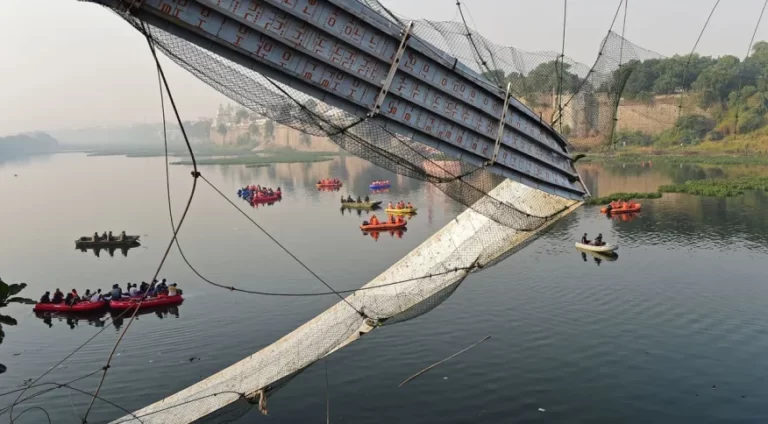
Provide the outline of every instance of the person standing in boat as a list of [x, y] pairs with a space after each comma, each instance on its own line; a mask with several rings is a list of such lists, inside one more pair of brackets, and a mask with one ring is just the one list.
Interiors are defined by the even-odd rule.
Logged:
[[126, 238], [126, 234], [125, 230], [123, 230], [120, 235], [119, 237], [119, 241], [124, 241]]
[[369, 203], [370, 201], [370, 199], [368, 195], [366, 195], [364, 199], [365, 203]]

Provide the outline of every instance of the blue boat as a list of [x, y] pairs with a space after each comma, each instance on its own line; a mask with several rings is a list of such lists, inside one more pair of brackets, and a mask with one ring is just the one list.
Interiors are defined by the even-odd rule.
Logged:
[[375, 190], [386, 189], [391, 187], [391, 183], [388, 181], [378, 181], [369, 185], [370, 190]]

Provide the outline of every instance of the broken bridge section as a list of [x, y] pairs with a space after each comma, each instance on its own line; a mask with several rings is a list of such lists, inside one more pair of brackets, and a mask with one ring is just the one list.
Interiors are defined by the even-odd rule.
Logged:
[[401, 25], [388, 19], [356, 0], [88, 0], [131, 15], [151, 25], [326, 103], [444, 153], [449, 156], [534, 188], [572, 200], [581, 200], [587, 192], [575, 170], [564, 139], [547, 123], [503, 89], [493, 85], [456, 59], [411, 34], [412, 23]]

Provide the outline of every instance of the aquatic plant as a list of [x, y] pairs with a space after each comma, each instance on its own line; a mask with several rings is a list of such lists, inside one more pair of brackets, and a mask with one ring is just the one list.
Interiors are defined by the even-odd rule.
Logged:
[[[34, 300], [14, 296], [21, 292], [27, 285], [25, 283], [15, 284], [6, 284], [0, 277], [0, 308], [8, 306], [9, 303], [35, 304]], [[0, 344], [4, 341], [5, 334], [2, 329], [2, 325], [15, 326], [17, 323], [16, 319], [6, 315], [0, 314]], [[0, 364], [0, 374], [5, 372], [7, 369], [6, 365]]]
[[741, 195], [747, 190], [755, 190], [768, 191], [768, 177], [764, 176], [747, 176], [733, 179], [715, 180], [693, 180], [687, 181], [683, 184], [663, 185], [658, 190], [663, 193], [682, 193], [702, 196], [719, 197], [731, 197]]

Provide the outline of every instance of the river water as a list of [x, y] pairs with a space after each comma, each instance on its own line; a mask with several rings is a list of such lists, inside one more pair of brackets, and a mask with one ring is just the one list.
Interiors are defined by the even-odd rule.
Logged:
[[[366, 423], [521, 422], [765, 422], [768, 418], [768, 345], [766, 260], [768, 255], [768, 195], [754, 191], [737, 198], [721, 199], [676, 195], [644, 201], [641, 215], [609, 220], [594, 207], [581, 207], [528, 247], [496, 266], [470, 276], [450, 298], [425, 316], [379, 330], [307, 369], [269, 399], [269, 418], [247, 408], [239, 422], [305, 423], [326, 421], [326, 393], [330, 401], [330, 422]], [[94, 289], [151, 279], [171, 236], [166, 200], [163, 158], [86, 157], [81, 154], [62, 154], [0, 164], [0, 274], [7, 282], [24, 281], [29, 287], [21, 294], [36, 299], [46, 290]], [[241, 166], [204, 166], [200, 171], [261, 225], [337, 290], [361, 287], [465, 209], [429, 185], [393, 175], [356, 158], [340, 157], [328, 162], [249, 168]], [[139, 316], [120, 345], [100, 395], [127, 410], [135, 410], [187, 386], [261, 349], [337, 302], [337, 297], [265, 297], [240, 294], [208, 285], [195, 276], [173, 250], [160, 274], [184, 288], [186, 301], [179, 307]], [[255, 290], [285, 292], [321, 292], [327, 290], [204, 183], [200, 185], [179, 238], [188, 259], [203, 275], [222, 284]], [[30, 306], [13, 304], [1, 310], [18, 322], [14, 327], [4, 321], [0, 360], [8, 369], [0, 378], [0, 392], [15, 390], [48, 369], [103, 328], [103, 318], [36, 317]], [[670, 166], [654, 163], [609, 166], [585, 163], [580, 169], [593, 194], [654, 190], [658, 185], [700, 178], [768, 172], [768, 168]], [[339, 210], [339, 195], [367, 193], [369, 181], [387, 178], [394, 182], [391, 192], [375, 195], [381, 200], [411, 199], [420, 209], [404, 234], [363, 235], [357, 227], [367, 214]], [[63, 383], [100, 369], [125, 322], [117, 322], [43, 379]], [[30, 406], [43, 406], [55, 423], [78, 423], [91, 397], [61, 388], [17, 406], [14, 417]], [[142, 246], [123, 253], [74, 250], [73, 238], [107, 230], [141, 235]], [[607, 261], [577, 253], [572, 244], [584, 231], [622, 245], [617, 261]], [[254, 209], [236, 198], [235, 190], [245, 184], [281, 186], [283, 201]], [[177, 219], [191, 187], [190, 167], [171, 166], [172, 198]], [[398, 383], [419, 370], [466, 347], [489, 334], [491, 339], [399, 388]], [[120, 409], [98, 401], [87, 422], [103, 422], [124, 415]], [[313, 182], [327, 176], [341, 177], [346, 186], [339, 192], [318, 192]], [[17, 422], [48, 422], [43, 411], [31, 408]], [[98, 373], [73, 385], [89, 392], [98, 384]], [[0, 407], [10, 404], [18, 393], [1, 397]]]

